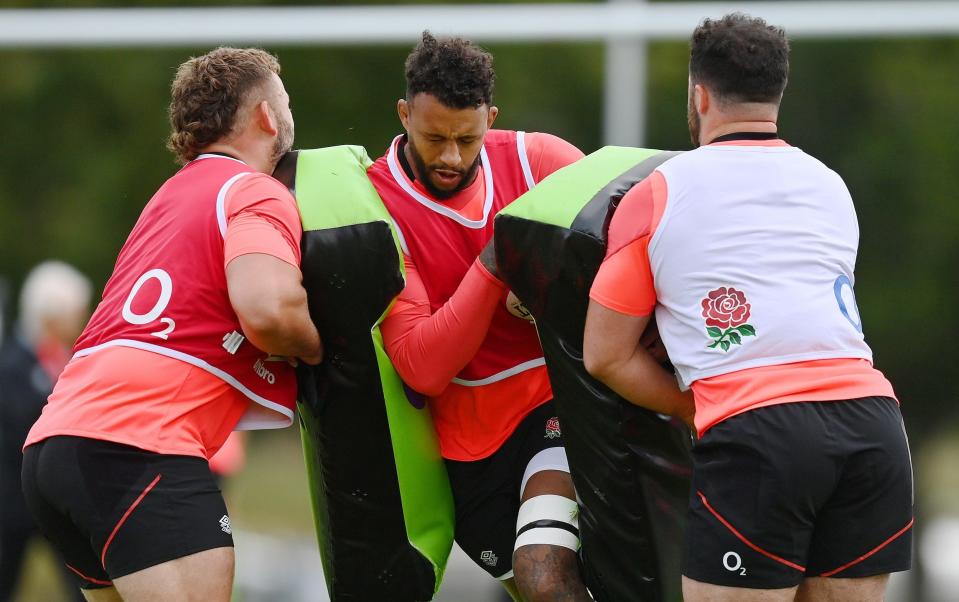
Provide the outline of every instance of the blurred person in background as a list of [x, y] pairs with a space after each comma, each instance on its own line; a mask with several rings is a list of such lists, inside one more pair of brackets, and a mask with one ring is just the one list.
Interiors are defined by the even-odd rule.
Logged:
[[22, 479], [26, 500], [43, 533], [58, 546], [88, 601], [161, 600], [224, 602], [230, 599], [234, 573], [233, 537], [229, 514], [208, 462], [235, 428], [280, 428], [291, 424], [297, 383], [289, 357], [316, 364], [322, 357], [321, 339], [309, 316], [299, 267], [301, 227], [295, 202], [286, 187], [268, 175], [293, 144], [294, 124], [277, 57], [258, 49], [219, 48], [181, 64], [172, 83], [170, 148], [184, 167], [164, 183], [146, 205], [118, 257], [102, 299], [75, 346], [75, 353], [26, 439]]
[[209, 461], [210, 468], [218, 484], [222, 489], [223, 481], [241, 471], [246, 462], [246, 431], [233, 431]]
[[2, 277], [0, 277], [0, 344], [3, 341], [5, 332], [5, 324], [7, 319], [6, 310], [8, 304], [9, 286], [6, 280]]
[[[27, 545], [38, 532], [23, 498], [20, 480], [23, 444], [29, 430], [38, 417], [58, 377], [71, 356], [73, 345], [88, 319], [92, 297], [92, 288], [89, 280], [74, 267], [59, 261], [46, 261], [34, 267], [28, 274], [21, 290], [18, 310], [19, 318], [0, 341], [0, 461], [0, 564], [0, 601], [10, 600], [17, 588]], [[84, 599], [69, 580], [69, 589], [79, 601]], [[64, 577], [69, 575], [63, 567]]]
[[[552, 135], [491, 129], [499, 109], [492, 104], [494, 75], [491, 55], [463, 38], [437, 39], [426, 31], [405, 62], [407, 92], [396, 108], [406, 133], [395, 138], [385, 153], [367, 172], [393, 218], [402, 239], [407, 284], [381, 326], [387, 352], [406, 385], [427, 397], [455, 499], [455, 540], [474, 562], [502, 584], [518, 600], [589, 600], [578, 569], [577, 503], [543, 356], [534, 325], [507, 308], [508, 291], [496, 275], [491, 242], [495, 214], [548, 175], [584, 156], [573, 145]], [[485, 246], [486, 265], [479, 257]]]
[[[683, 559], [683, 591], [686, 602], [882, 601], [890, 572], [910, 569], [913, 517], [912, 465], [902, 418], [892, 385], [873, 365], [852, 289], [860, 233], [852, 199], [840, 175], [777, 136], [778, 112], [789, 73], [789, 45], [783, 30], [739, 13], [705, 21], [691, 35], [687, 118], [695, 149], [670, 159], [624, 196], [609, 226], [609, 249], [591, 289], [584, 344], [585, 367], [597, 378], [635, 404], [693, 422], [698, 432]], [[654, 311], [656, 325], [684, 390], [639, 343]]]

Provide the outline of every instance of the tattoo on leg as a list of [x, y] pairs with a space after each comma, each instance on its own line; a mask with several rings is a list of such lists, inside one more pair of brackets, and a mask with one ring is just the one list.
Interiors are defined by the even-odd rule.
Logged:
[[569, 549], [547, 545], [531, 545], [522, 547], [514, 552], [513, 563], [514, 575], [517, 586], [527, 602], [587, 602], [591, 600], [581, 579], [575, 553]]

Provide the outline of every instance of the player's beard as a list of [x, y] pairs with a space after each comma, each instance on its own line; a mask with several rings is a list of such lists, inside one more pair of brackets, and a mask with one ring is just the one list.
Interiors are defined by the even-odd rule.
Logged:
[[[433, 198], [440, 200], [447, 200], [471, 184], [477, 172], [481, 159], [479, 153], [471, 166], [466, 169], [454, 169], [444, 165], [427, 166], [425, 162], [413, 143], [412, 138], [407, 137], [407, 142], [416, 172], [421, 178], [420, 182]], [[429, 176], [433, 169], [441, 169], [455, 171], [461, 175], [460, 181], [453, 189], [444, 190], [435, 186]]]
[[700, 145], [699, 137], [701, 132], [701, 123], [700, 118], [696, 110], [694, 98], [692, 94], [690, 94], [687, 109], [687, 120], [691, 141], [694, 148], [698, 148]]
[[273, 147], [271, 160], [275, 166], [283, 156], [292, 149], [294, 136], [294, 127], [292, 122], [281, 119], [278, 119], [278, 134]]

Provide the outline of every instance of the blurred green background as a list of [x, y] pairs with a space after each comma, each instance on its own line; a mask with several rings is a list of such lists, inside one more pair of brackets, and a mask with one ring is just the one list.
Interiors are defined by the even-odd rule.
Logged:
[[[920, 525], [959, 514], [959, 475], [950, 464], [959, 454], [955, 337], [959, 337], [959, 202], [959, 119], [954, 118], [959, 102], [959, 38], [793, 41], [792, 71], [780, 118], [780, 135], [841, 173], [856, 200], [862, 234], [856, 284], [857, 300], [876, 364], [896, 386], [911, 439], [916, 463]], [[0, 115], [3, 121], [0, 166], [0, 273], [16, 290], [29, 267], [49, 257], [74, 263], [102, 288], [118, 251], [147, 199], [177, 167], [164, 147], [169, 83], [179, 62], [210, 48], [25, 50], [0, 49]], [[296, 121], [296, 147], [309, 148], [348, 143], [364, 145], [375, 158], [400, 130], [394, 103], [404, 92], [402, 64], [415, 39], [406, 44], [362, 47], [268, 47], [279, 56]], [[601, 146], [604, 45], [599, 43], [483, 44], [496, 56], [498, 127], [557, 133], [589, 153]], [[252, 531], [313, 534], [295, 431], [252, 434], [248, 468], [225, 485], [236, 525]], [[689, 147], [685, 118], [687, 44], [661, 41], [650, 45], [646, 146], [681, 150]], [[41, 562], [31, 566], [21, 600], [56, 600], [42, 588], [51, 586]], [[83, 6], [188, 6], [191, 2], [85, 2]], [[2, 7], [77, 7], [76, 1], [30, 2], [3, 2]], [[204, 5], [295, 5], [309, 2], [233, 2]]]

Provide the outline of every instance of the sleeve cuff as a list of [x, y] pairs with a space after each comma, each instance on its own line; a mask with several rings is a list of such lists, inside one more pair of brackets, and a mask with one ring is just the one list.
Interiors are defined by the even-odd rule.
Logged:
[[508, 287], [504, 282], [492, 275], [478, 258], [474, 262], [472, 269], [478, 272], [483, 277], [498, 288], [505, 291]]

